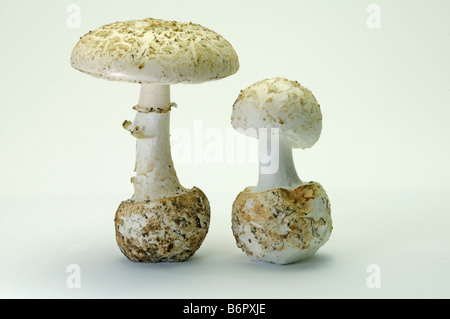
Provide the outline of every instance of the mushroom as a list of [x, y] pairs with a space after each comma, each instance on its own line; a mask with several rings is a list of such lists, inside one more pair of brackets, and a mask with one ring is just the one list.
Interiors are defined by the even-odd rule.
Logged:
[[232, 230], [238, 247], [254, 260], [261, 260], [279, 264], [286, 264], [296, 262], [312, 256], [330, 237], [332, 229], [329, 198], [323, 188], [318, 182], [304, 182], [298, 177], [292, 157], [292, 148], [308, 148], [314, 145], [320, 137], [322, 125], [322, 117], [320, 107], [311, 91], [303, 87], [296, 81], [290, 81], [284, 78], [278, 77], [260, 81], [241, 91], [233, 106], [231, 121], [234, 128], [238, 131], [249, 136], [259, 138], [259, 154], [260, 162], [258, 184], [246, 188], [238, 195], [233, 204], [232, 215]]
[[71, 57], [71, 65], [76, 69], [94, 76], [110, 80], [130, 82], [141, 84], [138, 104], [133, 107], [137, 112], [134, 121], [125, 121], [122, 126], [137, 139], [135, 176], [130, 179], [134, 185], [134, 195], [129, 199], [121, 202], [115, 217], [116, 240], [120, 249], [126, 257], [133, 261], [153, 262], [168, 261], [183, 261], [193, 255], [200, 246], [208, 231], [210, 216], [209, 201], [202, 191], [196, 187], [189, 189], [183, 187], [178, 180], [171, 156], [170, 143], [170, 111], [176, 104], [170, 101], [170, 84], [183, 83], [199, 83], [224, 78], [237, 72], [239, 65], [236, 53], [230, 43], [217, 33], [197, 24], [147, 18], [143, 20], [136, 20], [112, 23], [101, 27], [84, 35], [74, 47]]

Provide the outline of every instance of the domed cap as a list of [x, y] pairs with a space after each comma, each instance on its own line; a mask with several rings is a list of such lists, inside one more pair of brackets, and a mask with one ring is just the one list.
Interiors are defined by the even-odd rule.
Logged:
[[322, 116], [319, 104], [310, 90], [302, 86], [296, 81], [292, 81], [279, 77], [267, 79], [258, 82], [241, 91], [233, 106], [231, 120], [233, 127], [243, 133], [252, 137], [258, 137], [258, 129], [263, 128], [278, 128], [280, 135], [289, 140], [294, 148], [308, 148], [314, 145], [320, 137], [322, 126]]
[[97, 77], [113, 80], [142, 83], [162, 83], [166, 84], [183, 83], [198, 83], [226, 77], [235, 73], [239, 69], [238, 57], [230, 43], [218, 34], [198, 24], [169, 21], [148, 18], [146, 19], [112, 23], [101, 27], [84, 35], [74, 47], [71, 58], [71, 63], [74, 68]]

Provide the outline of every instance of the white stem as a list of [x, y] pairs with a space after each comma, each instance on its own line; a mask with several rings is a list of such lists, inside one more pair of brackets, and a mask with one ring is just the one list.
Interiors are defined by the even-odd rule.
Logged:
[[[128, 130], [137, 138], [136, 151], [136, 166], [135, 168], [136, 176], [131, 179], [134, 186], [135, 192], [131, 199], [135, 201], [142, 201], [174, 196], [174, 195], [183, 193], [186, 189], [181, 186], [175, 171], [171, 155], [170, 142], [170, 89], [169, 85], [154, 84], [142, 84], [137, 110], [137, 114], [133, 123], [125, 122], [124, 127]], [[138, 110], [169, 110], [165, 112], [142, 112]]]
[[[291, 143], [281, 135], [275, 134], [269, 130], [261, 129], [259, 132], [259, 174], [258, 183], [253, 192], [262, 192], [278, 188], [293, 189], [303, 184], [297, 174], [293, 160]], [[267, 142], [270, 138], [270, 143]]]

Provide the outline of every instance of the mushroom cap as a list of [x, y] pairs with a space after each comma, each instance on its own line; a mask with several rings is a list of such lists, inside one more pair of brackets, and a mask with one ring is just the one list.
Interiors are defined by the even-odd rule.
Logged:
[[319, 104], [310, 90], [302, 86], [298, 82], [279, 77], [269, 79], [265, 79], [258, 82], [241, 91], [233, 106], [231, 121], [234, 128], [242, 133], [252, 137], [258, 138], [258, 130], [261, 128], [279, 128], [279, 134], [290, 141], [293, 148], [300, 148], [304, 149], [313, 146], [319, 139], [322, 127], [322, 116]]
[[74, 47], [71, 57], [71, 64], [74, 68], [97, 77], [113, 80], [140, 83], [160, 83], [164, 84], [185, 83], [198, 83], [223, 78], [236, 73], [239, 68], [239, 64], [237, 55], [230, 43], [217, 33], [197, 24], [147, 18], [142, 20], [134, 20], [112, 23], [101, 27], [84, 35]]

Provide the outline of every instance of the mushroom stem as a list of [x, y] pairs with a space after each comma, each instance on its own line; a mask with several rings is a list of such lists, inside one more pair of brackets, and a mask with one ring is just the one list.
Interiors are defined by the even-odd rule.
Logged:
[[170, 89], [169, 85], [157, 84], [142, 84], [140, 94], [138, 105], [133, 108], [137, 110], [136, 118], [132, 123], [125, 121], [123, 125], [133, 136], [137, 138], [136, 151], [136, 164], [135, 168], [136, 176], [131, 178], [135, 191], [131, 199], [135, 201], [153, 200], [154, 199], [170, 197], [179, 194], [183, 193], [187, 190], [181, 186], [175, 171], [171, 155], [170, 142]]
[[293, 160], [291, 142], [279, 134], [275, 134], [271, 133], [271, 130], [263, 129], [259, 129], [259, 174], [258, 183], [253, 192], [262, 192], [278, 188], [293, 189], [303, 184], [297, 174]]

